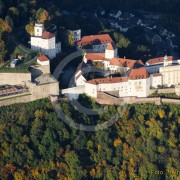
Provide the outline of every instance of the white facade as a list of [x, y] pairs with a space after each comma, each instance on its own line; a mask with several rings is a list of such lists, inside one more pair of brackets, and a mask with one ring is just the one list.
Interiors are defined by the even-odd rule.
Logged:
[[62, 90], [62, 94], [66, 94], [68, 96], [69, 100], [75, 100], [79, 98], [79, 95], [84, 93], [84, 86], [79, 86], [77, 87], [76, 87], [65, 89]]
[[41, 23], [35, 23], [34, 30], [34, 35], [37, 36], [41, 36], [44, 30], [44, 25]]
[[155, 77], [152, 73], [151, 75], [151, 87], [156, 88], [158, 88], [158, 86], [162, 86], [163, 84], [163, 76], [162, 75], [158, 75], [156, 76], [155, 74]]
[[50, 64], [49, 61], [50, 60], [45, 61], [41, 61], [37, 59], [37, 63], [41, 65], [42, 66], [46, 66]]
[[150, 78], [146, 78], [148, 79], [129, 80], [126, 82], [107, 83], [98, 84], [94, 84], [87, 82], [85, 84], [85, 93], [89, 96], [96, 98], [97, 98], [97, 92], [100, 91], [119, 91], [119, 97], [131, 97], [129, 96], [138, 97], [146, 97], [149, 95], [150, 85]]
[[82, 72], [80, 69], [75, 75], [75, 82], [76, 86], [80, 86], [85, 85], [86, 80], [82, 74]]
[[84, 89], [84, 93], [85, 93], [90, 96], [96, 98], [97, 98], [97, 89], [98, 89], [97, 85], [91, 84], [87, 82], [86, 81]]
[[160, 68], [160, 72], [163, 76], [163, 84], [165, 87], [169, 87], [173, 85], [176, 85], [180, 84], [180, 65], [174, 65], [170, 66], [162, 67]]
[[[56, 44], [56, 39], [54, 35], [48, 32], [46, 32], [45, 33], [43, 24], [40, 24], [36, 23], [34, 27], [34, 36], [31, 37], [31, 49], [36, 51], [40, 51], [47, 55], [52, 59], [56, 57], [57, 54], [61, 52], [61, 42], [57, 43]], [[43, 35], [44, 34], [46, 35]]]
[[70, 33], [72, 33], [74, 39], [74, 43], [77, 41], [81, 40], [81, 30], [79, 29], [77, 30], [70, 30]]
[[117, 48], [115, 49], [111, 49], [113, 50], [106, 49], [105, 52], [105, 58], [110, 59], [111, 59], [118, 56]]

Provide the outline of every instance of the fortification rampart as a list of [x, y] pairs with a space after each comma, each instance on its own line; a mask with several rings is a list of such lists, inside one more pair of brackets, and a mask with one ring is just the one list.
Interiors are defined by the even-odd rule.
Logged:
[[31, 81], [31, 74], [30, 72], [28, 73], [0, 73], [0, 85], [8, 84], [13, 85], [21, 84], [22, 85], [26, 85], [24, 84], [28, 81]]

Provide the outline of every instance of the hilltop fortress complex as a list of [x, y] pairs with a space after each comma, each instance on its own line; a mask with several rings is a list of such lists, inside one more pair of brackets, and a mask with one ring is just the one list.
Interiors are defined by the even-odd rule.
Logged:
[[[173, 60], [173, 56], [167, 56], [148, 60], [145, 64], [140, 60], [135, 60], [123, 58], [118, 58], [118, 51], [114, 43], [108, 34], [102, 34], [104, 35], [84, 36], [80, 41], [76, 42], [77, 50], [83, 49], [83, 45], [87, 45], [91, 46], [92, 51], [84, 53], [83, 61], [77, 71], [75, 75], [75, 81], [76, 87], [74, 88], [65, 89], [61, 92], [68, 95], [70, 99], [77, 99], [80, 93], [85, 93], [93, 98], [97, 98], [99, 92], [114, 92], [117, 97], [148, 97], [151, 93], [156, 91], [157, 88], [162, 87], [167, 88], [174, 87], [177, 95], [179, 95], [180, 81], [180, 60]], [[90, 63], [92, 65], [99, 62], [102, 64], [101, 67], [102, 70], [110, 72], [110, 76], [105, 78], [100, 78], [90, 79], [86, 78], [87, 70], [92, 71], [88, 67]], [[120, 73], [122, 75], [119, 77], [112, 77], [111, 75], [116, 73]]]
[[[81, 33], [80, 30], [70, 32], [74, 35], [74, 43], [78, 51], [85, 49], [82, 62], [80, 64], [74, 76], [74, 81], [75, 87], [66, 89], [62, 89], [61, 93], [68, 95], [69, 99], [72, 100], [78, 99], [80, 94], [84, 93], [93, 98], [98, 98], [99, 93], [105, 92], [108, 93], [113, 94], [117, 97], [122, 98], [130, 97], [143, 98], [147, 97], [161, 87], [167, 88], [171, 87], [178, 96], [180, 96], [180, 60], [174, 60], [172, 56], [165, 56], [148, 60], [145, 64], [140, 60], [135, 60], [118, 57], [118, 49], [108, 34], [95, 35], [80, 37]], [[59, 93], [59, 83], [50, 73], [50, 60], [57, 56], [57, 54], [61, 52], [61, 42], [57, 43], [56, 35], [44, 29], [44, 24], [36, 23], [34, 27], [34, 36], [31, 37], [31, 49], [44, 53], [38, 57], [37, 56], [36, 65], [29, 66], [29, 70], [25, 73], [0, 72], [0, 99], [1, 97], [0, 106], [21, 102], [26, 102], [48, 97], [58, 97]], [[92, 68], [95, 68], [103, 74], [103, 78], [89, 78], [87, 74], [91, 73]], [[120, 77], [113, 77], [114, 74], [118, 75]], [[87, 46], [90, 51], [86, 51]]]

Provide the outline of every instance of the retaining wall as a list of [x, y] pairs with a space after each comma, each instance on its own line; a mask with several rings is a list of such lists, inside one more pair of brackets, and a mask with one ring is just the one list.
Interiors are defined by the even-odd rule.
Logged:
[[15, 85], [19, 84], [23, 85], [26, 83], [24, 82], [31, 81], [31, 74], [30, 72], [28, 73], [0, 73], [0, 85], [8, 84]]

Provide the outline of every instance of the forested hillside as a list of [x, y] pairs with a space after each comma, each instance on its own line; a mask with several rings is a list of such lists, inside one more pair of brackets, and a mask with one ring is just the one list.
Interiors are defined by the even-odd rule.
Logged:
[[[55, 113], [49, 100], [45, 99], [25, 104], [18, 104], [0, 108], [0, 179], [14, 179], [18, 180], [25, 179], [72, 179], [76, 180], [83, 179], [103, 179], [107, 180], [124, 179], [147, 179], [152, 180], [165, 179], [179, 179], [180, 159], [179, 155], [180, 105], [165, 105], [157, 106], [153, 104], [128, 106], [125, 110], [123, 114], [114, 125], [104, 130], [95, 132], [86, 132], [73, 129], [64, 123]], [[60, 105], [64, 112], [75, 121], [87, 124], [94, 124], [107, 121], [114, 114], [121, 109], [117, 106], [101, 106], [109, 110], [106, 113], [94, 119], [88, 116], [81, 114], [66, 102], [61, 101]], [[89, 99], [84, 97], [83, 104], [94, 108], [99, 106]]]

